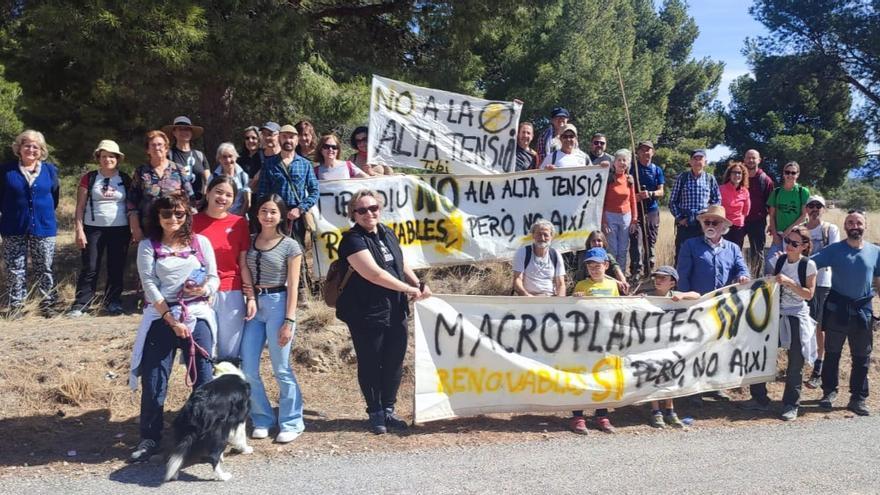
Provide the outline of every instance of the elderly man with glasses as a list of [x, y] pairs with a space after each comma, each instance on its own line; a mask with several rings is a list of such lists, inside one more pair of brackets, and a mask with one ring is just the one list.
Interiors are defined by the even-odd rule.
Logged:
[[551, 151], [544, 159], [541, 165], [542, 169], [552, 170], [558, 168], [565, 168], [590, 165], [592, 164], [587, 154], [578, 149], [577, 130], [573, 124], [568, 124], [564, 126], [560, 135], [561, 146], [559, 150]]

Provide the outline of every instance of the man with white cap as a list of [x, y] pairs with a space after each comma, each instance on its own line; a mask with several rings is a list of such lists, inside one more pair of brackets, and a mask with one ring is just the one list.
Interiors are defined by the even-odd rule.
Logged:
[[[814, 296], [809, 302], [811, 317], [817, 322], [816, 331], [816, 336], [818, 356], [813, 365], [812, 374], [805, 384], [809, 388], [814, 389], [820, 387], [824, 355], [824, 335], [822, 331], [822, 319], [824, 303], [831, 287], [832, 270], [829, 266], [818, 271]], [[822, 220], [822, 215], [827, 204], [821, 195], [814, 195], [809, 197], [806, 205], [808, 217], [808, 221], [805, 225], [809, 230], [812, 243], [812, 254], [816, 254], [829, 245], [840, 241], [840, 231], [836, 225]]]
[[173, 138], [173, 145], [169, 152], [169, 160], [179, 164], [192, 186], [194, 200], [199, 200], [204, 196], [210, 175], [210, 165], [203, 152], [192, 148], [191, 141], [201, 137], [204, 131], [203, 127], [194, 125], [188, 116], [179, 116], [174, 119], [173, 124], [161, 128], [166, 135]]
[[564, 168], [591, 165], [591, 162], [586, 153], [578, 149], [577, 130], [573, 124], [566, 124], [562, 129], [560, 136], [561, 145], [559, 149], [549, 152], [545, 157], [541, 165], [542, 169], [551, 170], [557, 168]]
[[705, 172], [706, 162], [706, 151], [698, 148], [691, 153], [689, 164], [691, 169], [680, 174], [674, 184], [669, 203], [669, 208], [676, 220], [675, 256], [677, 260], [682, 243], [688, 239], [701, 236], [704, 232], [696, 217], [711, 205], [719, 205], [721, 201], [720, 189], [714, 176]]

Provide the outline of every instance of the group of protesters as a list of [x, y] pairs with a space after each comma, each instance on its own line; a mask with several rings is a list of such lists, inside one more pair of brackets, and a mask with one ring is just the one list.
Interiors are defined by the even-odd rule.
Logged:
[[[343, 161], [340, 138], [331, 132], [318, 137], [309, 121], [283, 126], [273, 122], [244, 129], [241, 154], [231, 142], [218, 145], [214, 165], [192, 144], [204, 131], [183, 115], [164, 128], [145, 133], [146, 161], [130, 177], [118, 168], [125, 157], [114, 140], [101, 140], [93, 154], [98, 167], [82, 176], [76, 193], [75, 238], [83, 259], [74, 301], [66, 315], [75, 318], [93, 310], [102, 258], [107, 257], [107, 282], [102, 301], [105, 313], [120, 315], [127, 246], [137, 243], [137, 267], [145, 305], [132, 354], [131, 387], [141, 386], [141, 440], [131, 460], [144, 460], [157, 451], [161, 438], [167, 381], [177, 348], [187, 363], [187, 380], [197, 387], [211, 379], [211, 359], [239, 358], [251, 387], [252, 438], [265, 438], [277, 426], [276, 442], [290, 443], [304, 431], [302, 398], [290, 360], [298, 307], [304, 305], [303, 256], [320, 181], [393, 174], [388, 166], [367, 163], [367, 127], [357, 127], [349, 138], [355, 153]], [[831, 408], [836, 397], [841, 349], [848, 338], [852, 357], [849, 410], [867, 416], [867, 376], [872, 340], [872, 285], [880, 275], [880, 248], [863, 240], [867, 216], [856, 210], [846, 216], [843, 242], [838, 228], [821, 220], [827, 202], [797, 183], [800, 167], [793, 161], [784, 166], [781, 187], [760, 169], [761, 157], [754, 149], [727, 166], [721, 186], [706, 169], [706, 150], [693, 150], [688, 169], [674, 180], [668, 206], [675, 219], [675, 266], [655, 266], [654, 253], [660, 222], [660, 199], [666, 196], [664, 170], [653, 162], [654, 144], [640, 140], [634, 153], [625, 148], [609, 155], [605, 134], [594, 132], [585, 153], [567, 109], [555, 107], [533, 150], [534, 125], [521, 122], [517, 136], [517, 171], [595, 165], [610, 167], [600, 229], [590, 235], [579, 260], [553, 250], [554, 224], [540, 219], [531, 226], [533, 243], [519, 249], [513, 259], [512, 291], [519, 296], [635, 296], [643, 270], [654, 280], [649, 295], [687, 300], [764, 274], [775, 277], [782, 288], [780, 342], [789, 351], [782, 419], [797, 418], [804, 362], [813, 364], [807, 387], [824, 389], [821, 406]], [[358, 379], [366, 405], [369, 431], [379, 434], [408, 425], [394, 410], [407, 346], [408, 301], [431, 297], [431, 290], [407, 264], [395, 234], [380, 221], [384, 202], [378, 193], [365, 189], [356, 193], [347, 204], [349, 221], [338, 250], [347, 282], [338, 299], [336, 315], [348, 325], [358, 361]], [[28, 129], [12, 143], [17, 160], [0, 170], [0, 232], [9, 282], [7, 319], [21, 316], [26, 298], [26, 258], [30, 258], [44, 316], [54, 316], [57, 301], [52, 270], [60, 187], [57, 167], [47, 162], [48, 148], [43, 134]], [[273, 412], [258, 371], [263, 347], [267, 347], [280, 394], [277, 417]], [[651, 426], [683, 427], [671, 400], [651, 403]], [[766, 385], [751, 386], [750, 408], [769, 411]], [[614, 432], [607, 409], [596, 410], [595, 427], [606, 432]], [[588, 430], [583, 411], [573, 412], [570, 429], [580, 434]], [[690, 399], [730, 400], [722, 390]], [[742, 250], [747, 235], [751, 250], [747, 257]], [[765, 258], [765, 234], [773, 238]], [[575, 272], [572, 291], [566, 277]]]

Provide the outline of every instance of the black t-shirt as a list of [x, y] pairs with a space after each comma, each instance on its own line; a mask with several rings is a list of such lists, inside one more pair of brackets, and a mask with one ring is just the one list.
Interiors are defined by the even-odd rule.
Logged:
[[[373, 324], [388, 325], [392, 314], [405, 316], [408, 308], [406, 298], [403, 293], [384, 288], [368, 281], [355, 272], [341, 294], [337, 304], [337, 315], [345, 322], [357, 320]], [[396, 263], [394, 252], [399, 252], [396, 236], [388, 229], [380, 226], [381, 232], [369, 233], [355, 227], [354, 231], [344, 236], [339, 246], [339, 255], [341, 260], [346, 260], [349, 256], [364, 250], [368, 251], [379, 266], [399, 280], [404, 280], [402, 269], [402, 262]], [[376, 247], [376, 252], [370, 251], [370, 242]]]
[[185, 152], [175, 147], [171, 151], [171, 160], [179, 164], [187, 178], [192, 177], [191, 182], [195, 200], [201, 199], [203, 189], [206, 185], [204, 179], [204, 172], [211, 168], [204, 154], [200, 151], [191, 149]]
[[253, 179], [260, 170], [262, 165], [262, 161], [261, 152], [259, 151], [251, 156], [247, 156], [246, 153], [239, 156], [236, 163], [248, 174], [249, 178]]
[[515, 171], [521, 171], [528, 170], [533, 168], [537, 168], [536, 157], [532, 154], [530, 150], [517, 147], [516, 154], [516, 165]]

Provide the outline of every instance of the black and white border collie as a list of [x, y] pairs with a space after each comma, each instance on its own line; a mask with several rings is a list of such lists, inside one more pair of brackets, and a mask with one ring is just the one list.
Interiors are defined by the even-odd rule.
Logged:
[[176, 480], [182, 467], [200, 462], [211, 462], [216, 479], [224, 481], [229, 480], [232, 475], [222, 469], [223, 453], [228, 443], [232, 447], [233, 451], [248, 454], [254, 451], [246, 442], [245, 424], [249, 414], [249, 402], [250, 388], [236, 360], [224, 360], [214, 365], [214, 379], [195, 390], [173, 422], [175, 446], [169, 457], [166, 468], [165, 481]]

